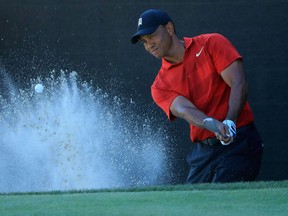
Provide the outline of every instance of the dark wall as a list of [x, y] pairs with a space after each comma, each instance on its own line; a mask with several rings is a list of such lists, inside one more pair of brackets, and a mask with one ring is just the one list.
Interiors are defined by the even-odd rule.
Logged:
[[142, 107], [139, 112], [152, 112], [160, 118], [156, 125], [166, 127], [171, 137], [171, 143], [169, 147], [173, 151], [175, 182], [182, 182], [185, 178], [187, 169], [184, 156], [191, 147], [186, 123], [179, 120], [172, 124], [169, 123], [164, 114], [152, 101], [150, 94], [150, 86], [161, 63], [145, 52], [141, 44], [134, 45], [130, 44], [130, 37], [135, 31], [139, 14], [150, 8], [159, 8], [167, 11], [174, 20], [178, 36], [192, 36], [209, 32], [218, 32], [226, 36], [233, 43], [244, 58], [246, 75], [250, 87], [249, 100], [255, 115], [256, 124], [264, 140], [265, 148], [262, 171], [259, 180], [280, 180], [288, 178], [288, 145], [286, 140], [288, 100], [286, 86], [288, 82], [287, 68], [288, 64], [288, 45], [286, 36], [288, 23], [288, 2], [283, 0], [211, 1], [205, 0], [176, 2], [171, 0], [149, 1], [131, 1], [127, 0], [117, 1], [92, 0], [40, 1], [32, 0], [20, 1], [0, 0], [0, 65], [10, 72], [16, 83], [25, 86], [29, 79], [42, 75], [47, 75], [50, 70], [59, 69], [76, 70], [82, 78], [88, 80], [93, 79], [97, 85], [107, 91], [113, 90], [123, 97], [132, 97]]

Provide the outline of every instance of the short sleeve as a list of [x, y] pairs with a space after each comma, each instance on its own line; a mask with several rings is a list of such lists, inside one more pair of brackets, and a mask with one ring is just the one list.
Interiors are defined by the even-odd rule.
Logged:
[[152, 97], [155, 102], [166, 114], [169, 120], [173, 120], [177, 118], [171, 114], [170, 109], [171, 104], [177, 96], [180, 96], [176, 92], [170, 91], [163, 89], [158, 88], [154, 85], [152, 85], [151, 88], [151, 93]]
[[232, 63], [236, 60], [239, 59], [243, 60], [241, 56], [236, 49], [229, 40], [222, 35], [220, 34], [212, 34], [208, 41], [207, 42], [207, 49], [212, 58], [213, 62], [218, 74], [219, 74]]

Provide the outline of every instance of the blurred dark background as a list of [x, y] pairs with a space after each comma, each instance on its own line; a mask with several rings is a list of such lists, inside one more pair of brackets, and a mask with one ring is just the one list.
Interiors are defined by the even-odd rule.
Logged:
[[[259, 180], [283, 180], [288, 178], [288, 142], [286, 138], [288, 117], [287, 113], [288, 107], [287, 87], [288, 81], [288, 45], [287, 41], [288, 25], [288, 2], [283, 0], [250, 0], [232, 1], [224, 0], [214, 1], [202, 0], [188, 1], [158, 0], [135, 1], [127, 0], [116, 1], [98, 0], [24, 0], [0, 0], [0, 67], [8, 73], [19, 87], [27, 87], [29, 80], [38, 76], [47, 77], [52, 69], [59, 70], [76, 71], [83, 80], [93, 80], [94, 85], [123, 98], [131, 98], [139, 105], [138, 113], [151, 113], [155, 127], [165, 127], [169, 138], [169, 144], [172, 176], [171, 183], [184, 183], [187, 174], [186, 155], [192, 146], [190, 142], [188, 125], [183, 120], [178, 120], [172, 124], [167, 120], [165, 114], [154, 104], [150, 95], [150, 88], [161, 62], [148, 54], [140, 44], [134, 45], [130, 44], [130, 37], [135, 32], [139, 15], [146, 9], [155, 8], [162, 9], [169, 13], [173, 19], [176, 26], [178, 37], [193, 36], [204, 33], [217, 32], [226, 36], [235, 46], [244, 58], [246, 76], [249, 83], [249, 102], [254, 111], [256, 125], [264, 141], [265, 149], [262, 168]], [[4, 90], [0, 87], [2, 95]]]

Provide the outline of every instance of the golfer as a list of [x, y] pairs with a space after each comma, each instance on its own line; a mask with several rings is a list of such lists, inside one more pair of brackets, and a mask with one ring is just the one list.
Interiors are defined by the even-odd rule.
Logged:
[[216, 33], [204, 34], [190, 38], [186, 37], [179, 39], [176, 34], [175, 26], [172, 19], [165, 11], [150, 9], [141, 14], [138, 20], [137, 32], [132, 37], [130, 41], [134, 44], [140, 41], [148, 53], [162, 60], [162, 65], [151, 87], [152, 96], [157, 105], [163, 110], [171, 121], [178, 117], [187, 121], [190, 126], [190, 135], [192, 142], [196, 144], [187, 158], [190, 169], [187, 179], [187, 183], [192, 183], [252, 181], [256, 179], [260, 169], [263, 148], [262, 141], [253, 122], [253, 113], [247, 101], [247, 85], [244, 75], [242, 58], [233, 45], [222, 35]]

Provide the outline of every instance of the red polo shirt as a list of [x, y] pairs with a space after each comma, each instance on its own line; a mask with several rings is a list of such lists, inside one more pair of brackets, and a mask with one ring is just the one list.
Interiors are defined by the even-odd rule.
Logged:
[[[162, 66], [159, 71], [151, 88], [152, 97], [158, 106], [162, 108], [170, 120], [176, 119], [170, 112], [170, 105], [177, 96], [182, 95], [188, 99], [200, 110], [210, 117], [213, 117], [221, 121], [225, 119], [228, 109], [228, 105], [230, 92], [230, 88], [223, 80], [220, 75], [224, 69], [236, 60], [242, 58], [232, 44], [226, 38], [219, 34], [205, 34], [190, 38], [184, 38], [186, 48], [183, 62], [175, 64], [171, 64], [162, 58]], [[190, 124], [190, 136], [192, 141], [203, 140], [208, 138], [216, 136], [208, 130], [199, 128]], [[253, 115], [247, 101], [237, 121], [237, 127], [240, 127], [253, 121]]]

